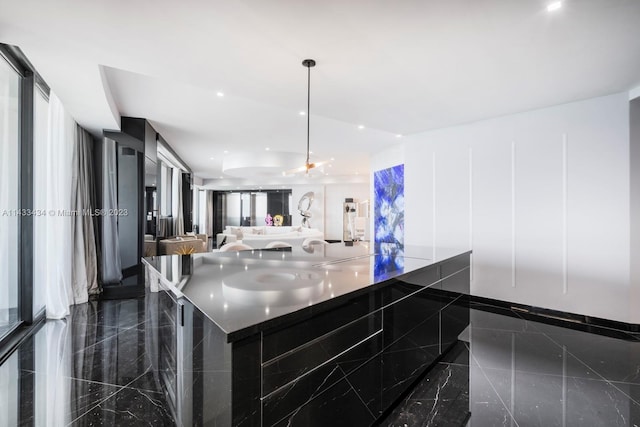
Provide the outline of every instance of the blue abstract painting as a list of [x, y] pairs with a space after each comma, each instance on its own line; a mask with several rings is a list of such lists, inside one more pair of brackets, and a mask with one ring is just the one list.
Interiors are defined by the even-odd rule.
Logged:
[[378, 280], [393, 271], [402, 271], [404, 267], [404, 165], [398, 165], [390, 168], [374, 172], [374, 240], [376, 259], [374, 274]]

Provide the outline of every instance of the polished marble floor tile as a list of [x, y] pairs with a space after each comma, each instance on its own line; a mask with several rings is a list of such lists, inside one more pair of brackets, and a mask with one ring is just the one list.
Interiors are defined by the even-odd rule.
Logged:
[[[120, 391], [121, 387], [100, 383], [69, 378], [52, 378], [45, 375], [22, 370], [20, 379], [22, 386], [29, 383], [34, 389], [22, 389], [20, 402], [21, 406], [37, 408], [33, 411], [20, 411], [28, 416], [21, 417], [20, 424], [25, 426], [54, 425], [67, 425], [93, 408], [97, 404], [110, 398]], [[49, 405], [44, 405], [40, 400], [48, 399]], [[53, 420], [47, 424], [47, 416], [53, 416]]]
[[[44, 425], [77, 426], [135, 426], [142, 425], [231, 426], [230, 378], [231, 356], [224, 353], [218, 360], [208, 356], [225, 342], [225, 337], [196, 313], [189, 320], [190, 334], [175, 329], [176, 313], [162, 296], [152, 295], [142, 299], [111, 301], [94, 301], [73, 307], [71, 316], [65, 320], [48, 322], [0, 366], [0, 426]], [[640, 426], [640, 341], [627, 334], [623, 340], [537, 322], [505, 308], [493, 308], [489, 311], [472, 309], [471, 326], [463, 335], [468, 342], [460, 341], [379, 423], [386, 426]], [[378, 414], [365, 381], [353, 376], [350, 381], [338, 381], [330, 387], [340, 389], [340, 402], [323, 401], [321, 391], [317, 399], [309, 400], [300, 393], [302, 407], [282, 408], [269, 419], [276, 425], [306, 426], [322, 424], [329, 408], [344, 413], [343, 426], [369, 426]], [[373, 371], [364, 377], [375, 378]]]
[[131, 388], [123, 388], [113, 396], [101, 401], [81, 416], [73, 420], [70, 425], [75, 426], [148, 426], [152, 427], [163, 426], [175, 426], [174, 420], [162, 393], [153, 392]]
[[[640, 384], [636, 382], [640, 364], [638, 343], [549, 325], [519, 318], [516, 313], [501, 313], [472, 310], [469, 344], [460, 343], [442, 359], [438, 367], [430, 372], [381, 424], [391, 426], [421, 426], [450, 425], [491, 426], [496, 425], [519, 426], [640, 426]], [[452, 405], [451, 398], [446, 399], [443, 377], [447, 379], [450, 394], [456, 394], [450, 390], [468, 381], [468, 389], [459, 391], [457, 401], [463, 400], [467, 391], [469, 419], [465, 421], [437, 419], [444, 414], [448, 414]]]

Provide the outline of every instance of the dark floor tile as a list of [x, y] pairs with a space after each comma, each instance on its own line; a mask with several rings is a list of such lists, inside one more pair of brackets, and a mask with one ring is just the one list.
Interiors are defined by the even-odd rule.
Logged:
[[640, 342], [624, 340], [577, 331], [568, 330], [564, 328], [542, 324], [535, 326], [560, 347], [564, 347], [570, 353], [606, 379], [612, 381], [629, 382], [640, 384]]
[[166, 380], [171, 380], [168, 384], [176, 384], [175, 371], [160, 371], [150, 366], [147, 370], [131, 381], [127, 385], [128, 387], [138, 389], [144, 391], [163, 393], [163, 386]]
[[145, 308], [144, 299], [129, 299], [125, 300], [93, 300], [86, 303], [75, 305], [70, 308], [71, 311], [70, 320], [74, 323], [96, 325], [103, 325], [118, 328], [130, 328], [135, 326], [145, 320]]
[[[611, 382], [612, 385], [618, 390], [630, 398], [636, 404], [635, 409], [640, 409], [640, 384], [631, 383]], [[636, 423], [640, 426], [640, 422]]]
[[516, 371], [559, 376], [564, 375], [593, 379], [600, 378], [598, 374], [570, 354], [565, 355], [564, 349], [544, 334], [524, 332], [520, 333], [483, 329], [475, 330], [474, 328], [472, 342], [470, 347], [474, 362], [486, 369]]
[[126, 385], [151, 369], [151, 361], [150, 356], [147, 352], [144, 332], [136, 329], [128, 329], [119, 332], [117, 335], [104, 340], [91, 347], [87, 348], [84, 352], [78, 352], [73, 355], [71, 375], [75, 378], [122, 386]]
[[[227, 341], [203, 320], [195, 321], [192, 338], [182, 335], [183, 351], [181, 382], [177, 381], [178, 360], [174, 358], [178, 344], [175, 311], [157, 295], [143, 300], [94, 301], [73, 307], [70, 319], [56, 323], [57, 348], [46, 348], [51, 355], [72, 362], [63, 372], [54, 372], [62, 365], [46, 365], [30, 362], [30, 368], [20, 370], [19, 366], [43, 356], [42, 349], [26, 342], [15, 357], [20, 361], [13, 367], [19, 378], [12, 389], [23, 391], [20, 425], [66, 425], [174, 425], [173, 415], [184, 425], [231, 425], [230, 378], [231, 354], [218, 351]], [[465, 425], [469, 416], [472, 426], [514, 425], [527, 426], [577, 425], [582, 426], [640, 426], [640, 340], [612, 338], [538, 322], [505, 308], [492, 311], [471, 310], [470, 345], [458, 342], [381, 424], [390, 426]], [[383, 390], [414, 380], [419, 373], [403, 372], [401, 363], [396, 366], [381, 357], [369, 370], [361, 369], [344, 381], [339, 376], [319, 392], [301, 400], [302, 407], [283, 409], [270, 420], [282, 426], [370, 425], [382, 398], [372, 393], [370, 384], [383, 385]], [[425, 344], [411, 337], [393, 351], [394, 355], [424, 356], [425, 365], [429, 360]], [[359, 368], [371, 358], [340, 362], [343, 374]], [[168, 408], [177, 408], [176, 396], [180, 396], [183, 411], [174, 412]], [[59, 391], [52, 396], [44, 393], [49, 386]], [[41, 421], [42, 413], [60, 417]], [[381, 373], [382, 365], [389, 369], [386, 376]]]
[[470, 318], [474, 329], [490, 329], [503, 331], [520, 332], [538, 332], [529, 321], [522, 318], [519, 312], [507, 308], [478, 304], [470, 301]]
[[483, 372], [480, 368], [471, 366], [469, 370], [469, 412], [471, 412], [471, 426], [511, 426], [515, 425], [512, 415]]
[[124, 388], [113, 396], [103, 401], [78, 418], [72, 421], [71, 426], [117, 426], [121, 427], [132, 426], [174, 426], [175, 422], [163, 394], [129, 388]]
[[[122, 387], [113, 386], [89, 381], [76, 380], [69, 378], [57, 378], [36, 373], [23, 371], [21, 381], [22, 386], [20, 404], [32, 409], [20, 413], [29, 415], [20, 420], [20, 425], [28, 426], [33, 425], [62, 425], [81, 416], [101, 402], [115, 395]], [[24, 388], [24, 384], [29, 384], [34, 388], [30, 390]], [[50, 405], [49, 410], [45, 410], [46, 405]]]
[[586, 426], [629, 426], [638, 425], [639, 420], [639, 405], [633, 401], [610, 383], [603, 381], [591, 381], [579, 378], [572, 378], [567, 381], [567, 393], [566, 416], [568, 420], [567, 425]]

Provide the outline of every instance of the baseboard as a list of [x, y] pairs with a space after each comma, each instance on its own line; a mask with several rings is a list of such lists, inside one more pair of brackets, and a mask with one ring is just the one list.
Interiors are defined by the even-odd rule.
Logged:
[[[640, 325], [566, 312], [494, 299], [471, 295], [470, 298], [470, 304], [471, 308], [493, 312], [514, 317], [520, 317], [525, 319], [581, 331], [632, 341], [640, 341]], [[492, 310], [492, 307], [498, 308], [503, 310]]]

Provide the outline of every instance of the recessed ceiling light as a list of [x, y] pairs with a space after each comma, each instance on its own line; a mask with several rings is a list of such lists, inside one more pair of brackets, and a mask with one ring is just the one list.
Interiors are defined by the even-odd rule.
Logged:
[[210, 157], [210, 160], [214, 160], [214, 157]]
[[306, 114], [306, 112], [304, 111], [300, 111], [299, 114], [301, 116], [305, 116]]
[[396, 138], [401, 138], [402, 136], [402, 134], [396, 134]]
[[228, 154], [229, 151], [228, 150], [224, 150], [224, 154]]
[[332, 166], [332, 164], [327, 165], [331, 168]]
[[547, 11], [550, 12], [558, 10], [562, 8], [562, 2], [560, 1], [555, 1], [557, 2], [553, 2], [547, 5]]
[[223, 176], [220, 176], [219, 179], [223, 179]]
[[358, 129], [362, 130], [363, 129], [366, 127], [363, 125], [358, 125]]
[[268, 147], [266, 147], [265, 150], [268, 151], [271, 149]]
[[330, 161], [331, 159], [331, 161], [335, 161], [335, 158], [331, 157]]
[[282, 176], [286, 176], [286, 171], [282, 171]]
[[224, 97], [224, 93], [220, 91], [219, 91], [215, 94], [219, 97]]

